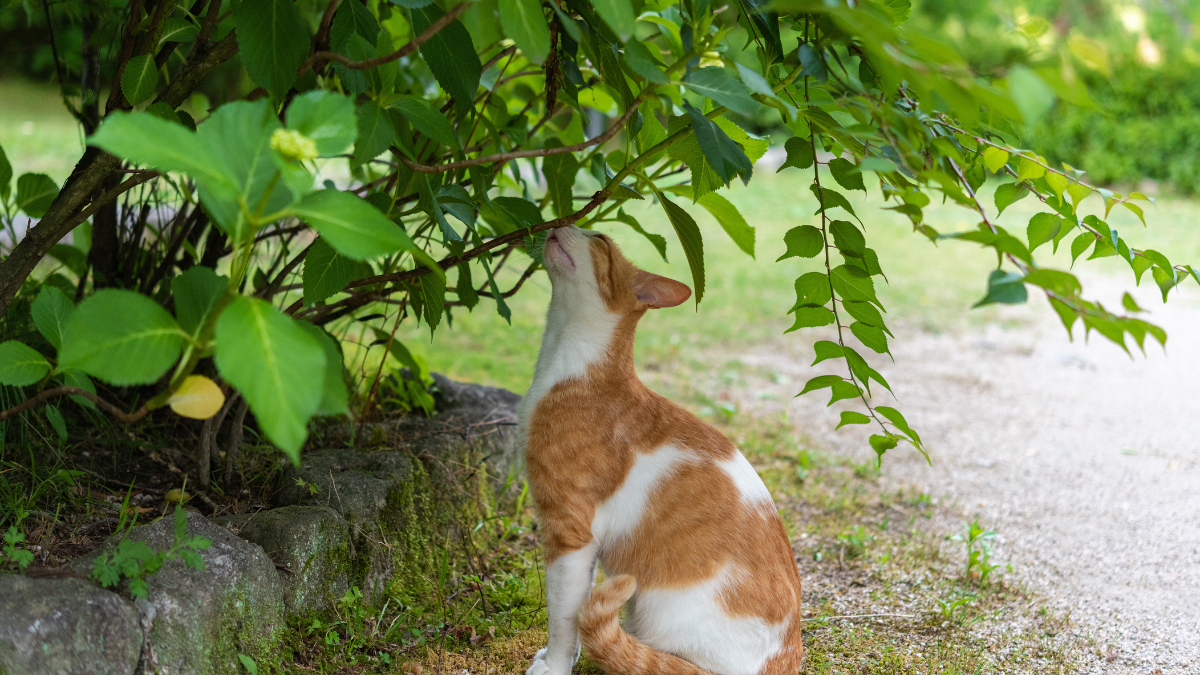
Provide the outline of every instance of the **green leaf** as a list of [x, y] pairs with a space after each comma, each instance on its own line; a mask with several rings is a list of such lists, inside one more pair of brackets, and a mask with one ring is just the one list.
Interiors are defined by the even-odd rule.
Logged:
[[835, 245], [844, 256], [851, 258], [864, 258], [866, 250], [865, 239], [861, 231], [850, 222], [837, 220], [829, 223], [829, 229], [834, 238]]
[[728, 184], [734, 177], [741, 175], [744, 181], [749, 179], [754, 167], [743, 150], [726, 135], [724, 131], [685, 100], [682, 105], [691, 120], [695, 137], [709, 165], [723, 183]]
[[870, 444], [880, 460], [887, 451], [894, 448], [898, 445], [897, 439], [891, 435], [886, 436], [880, 435], [872, 435], [869, 439]]
[[857, 219], [858, 218], [852, 207], [843, 195], [835, 190], [823, 187], [818, 187], [815, 183], [810, 185], [810, 189], [818, 199], [819, 207], [814, 213], [814, 215], [826, 212], [831, 208], [839, 207], [848, 212]]
[[827, 405], [827, 407], [840, 400], [842, 400], [861, 397], [861, 389], [855, 384], [849, 381], [844, 380], [840, 382], [834, 383], [831, 387], [831, 397]]
[[220, 310], [229, 281], [227, 277], [218, 275], [211, 269], [200, 266], [194, 266], [172, 280], [171, 287], [175, 302], [175, 314], [181, 329], [194, 338], [198, 338], [202, 329], [215, 311]]
[[825, 360], [833, 358], [842, 358], [844, 355], [844, 350], [840, 345], [834, 342], [826, 340], [822, 340], [814, 344], [815, 355], [815, 359], [811, 366], [814, 366]]
[[824, 249], [824, 239], [819, 229], [810, 225], [803, 225], [791, 229], [784, 235], [784, 241], [787, 247], [785, 254], [778, 258], [777, 262], [793, 257], [811, 258], [816, 256]]
[[662, 85], [667, 84], [670, 80], [663, 71], [661, 64], [647, 48], [639, 41], [627, 41], [624, 46], [625, 61], [633, 72], [652, 83]]
[[[178, 124], [171, 123], [149, 114], [116, 111], [108, 116], [100, 128], [88, 139], [88, 143], [133, 163], [165, 171], [186, 173], [219, 198], [225, 200], [236, 200], [238, 195], [237, 181], [218, 152], [220, 148], [211, 147], [199, 135]], [[231, 106], [227, 105], [218, 110], [214, 117]], [[202, 128], [209, 127], [210, 119]]]
[[72, 245], [64, 244], [55, 244], [47, 254], [62, 263], [73, 273], [77, 276], [82, 278], [87, 268], [86, 252]]
[[815, 377], [809, 380], [801, 392], [796, 396], [800, 396], [812, 391], [816, 391], [820, 389], [831, 387], [836, 384], [845, 381], [840, 376], [832, 375], [824, 375]]
[[45, 408], [45, 413], [48, 420], [59, 438], [60, 442], [66, 442], [68, 435], [66, 425], [61, 413], [56, 405], [48, 404]]
[[660, 193], [660, 201], [675, 231], [686, 256], [692, 276], [697, 306], [703, 296], [705, 285], [705, 273], [703, 255], [703, 241], [698, 227], [693, 218], [683, 209], [672, 202]]
[[1136, 302], [1130, 294], [1127, 292], [1123, 294], [1122, 303], [1126, 310], [1132, 312], [1143, 312], [1144, 310], [1138, 306]]
[[367, 101], [360, 106], [356, 114], [357, 135], [351, 164], [357, 166], [368, 162], [387, 150], [395, 137], [396, 132], [389, 113], [373, 101]]
[[424, 264], [437, 273], [444, 275], [439, 266], [413, 243], [407, 233], [389, 220], [371, 204], [350, 193], [327, 189], [311, 193], [292, 207], [292, 213], [308, 223], [338, 252], [353, 260], [364, 260], [404, 250], [410, 251]]
[[698, 201], [701, 206], [708, 210], [738, 247], [753, 259], [755, 256], [755, 229], [748, 224], [734, 205], [721, 195], [714, 192], [703, 195]]
[[989, 274], [987, 292], [984, 298], [974, 304], [973, 308], [993, 303], [1018, 304], [1027, 302], [1027, 293], [1021, 275], [1000, 270], [994, 270]]
[[328, 157], [343, 153], [357, 136], [356, 114], [353, 100], [346, 96], [323, 90], [316, 90], [295, 96], [286, 112], [286, 127], [298, 131], [314, 141], [321, 157]]
[[1082, 287], [1077, 278], [1066, 272], [1048, 269], [1036, 269], [1027, 274], [1024, 278], [1024, 283], [1032, 284], [1065, 296], [1076, 296], [1082, 291]]
[[875, 294], [873, 283], [868, 273], [860, 269], [846, 265], [840, 265], [832, 270], [830, 276], [832, 280], [834, 290], [843, 301], [864, 301], [873, 303], [877, 306], [881, 306]]
[[1007, 207], [1023, 198], [1029, 194], [1029, 189], [1022, 183], [1006, 183], [997, 187], [994, 197], [995, 205], [1001, 214]]
[[1031, 218], [1027, 230], [1030, 254], [1043, 244], [1055, 238], [1058, 234], [1063, 224], [1062, 218], [1056, 214], [1046, 213], [1038, 213]]
[[500, 21], [506, 35], [514, 41], [522, 54], [532, 62], [539, 65], [544, 62], [551, 49], [549, 29], [539, 0], [499, 0], [499, 9]]
[[1151, 271], [1154, 280], [1161, 290], [1164, 302], [1167, 302], [1169, 291], [1178, 283], [1178, 279], [1175, 270], [1168, 268], [1164, 268], [1156, 265]]
[[343, 355], [333, 337], [321, 328], [306, 322], [296, 323], [319, 343], [325, 355], [325, 367], [321, 400], [315, 414], [325, 416], [349, 414], [348, 404], [349, 397], [343, 373], [344, 368]]
[[842, 411], [839, 424], [835, 428], [835, 430], [839, 429], [843, 426], [854, 424], [868, 424], [871, 422], [871, 418], [864, 414], [853, 411]]
[[31, 314], [34, 322], [39, 331], [56, 350], [62, 350], [62, 332], [67, 321], [75, 310], [75, 305], [62, 290], [51, 286], [43, 286], [38, 295], [31, 305]]
[[178, 359], [183, 341], [183, 332], [173, 317], [151, 299], [132, 291], [105, 289], [84, 300], [66, 322], [59, 360], [60, 369], [76, 368], [115, 385], [150, 384], [159, 379]]
[[829, 279], [825, 274], [818, 272], [809, 272], [796, 279], [795, 288], [797, 300], [790, 312], [802, 307], [821, 307], [827, 304], [832, 298]]
[[842, 305], [844, 310], [853, 318], [857, 321], [869, 326], [881, 329], [886, 333], [890, 334], [878, 309], [873, 305], [868, 302], [857, 301], [851, 302], [843, 301]]
[[240, 653], [237, 656], [242, 665], [245, 669], [248, 675], [258, 675], [257, 665], [255, 659]]
[[857, 337], [861, 343], [874, 351], [881, 354], [890, 353], [887, 343], [887, 338], [883, 331], [877, 327], [867, 325], [856, 321], [850, 325], [851, 332]]
[[50, 370], [50, 365], [41, 354], [22, 343], [14, 340], [0, 343], [0, 384], [15, 386], [28, 386], [40, 381]]
[[17, 181], [16, 205], [18, 210], [22, 211], [31, 218], [41, 218], [48, 210], [57, 196], [59, 189], [52, 179], [43, 174], [26, 173], [20, 176]]
[[397, 110], [421, 134], [439, 143], [455, 149], [461, 149], [459, 141], [449, 120], [439, 111], [423, 99], [413, 98], [402, 98], [391, 104], [391, 108]]
[[420, 288], [421, 302], [424, 318], [432, 334], [440, 323], [444, 308], [446, 284], [444, 276], [428, 275], [419, 278], [418, 283]]
[[635, 18], [632, 3], [628, 0], [593, 0], [592, 4], [599, 15], [614, 32], [622, 43], [627, 42], [634, 33]]
[[121, 86], [122, 92], [131, 105], [137, 106], [153, 97], [158, 81], [159, 73], [152, 54], [133, 56], [126, 65], [121, 78]]
[[[724, 68], [712, 67], [692, 69], [683, 80], [688, 89], [703, 96], [710, 98], [718, 104], [747, 117], [752, 116], [760, 109], [761, 104], [752, 98], [745, 85], [725, 72]], [[693, 123], [695, 126], [695, 119], [693, 115]]]
[[802, 65], [802, 69], [799, 75], [802, 77], [813, 76], [819, 83], [824, 84], [827, 80], [827, 69], [823, 58], [808, 42], [800, 44], [797, 54]]
[[800, 307], [795, 310], [795, 320], [792, 326], [784, 332], [786, 334], [802, 328], [823, 326], [833, 324], [835, 319], [834, 313], [830, 310], [824, 307]]
[[317, 238], [305, 259], [303, 271], [303, 299], [305, 304], [312, 304], [326, 299], [343, 289], [354, 275], [355, 266], [352, 260], [338, 253], [322, 238]]
[[624, 223], [643, 236], [652, 244], [659, 253], [664, 262], [668, 262], [666, 251], [666, 239], [660, 235], [649, 232], [643, 229], [638, 221], [624, 212], [623, 209], [619, 209], [616, 220]]
[[1030, 69], [1019, 64], [1009, 69], [1006, 80], [1008, 89], [1024, 121], [1029, 128], [1035, 125], [1050, 109], [1053, 105], [1054, 101], [1053, 93], [1043, 80]]
[[[97, 391], [92, 381], [87, 375], [80, 371], [75, 369], [68, 369], [62, 373], [64, 385], [80, 388], [93, 394]], [[70, 395], [70, 399], [79, 405], [86, 408], [92, 409], [96, 409], [96, 405], [91, 400], [79, 395]]]
[[911, 428], [902, 414], [897, 410], [893, 408], [885, 406], [876, 406], [875, 410], [882, 415], [917, 444], [921, 443], [919, 435]]
[[[558, 153], [544, 158], [542, 165], [543, 172], [556, 217], [564, 217], [574, 212], [573, 203], [573, 191], [580, 165], [573, 153]], [[547, 144], [547, 147], [558, 147], [556, 138], [554, 145]]]
[[1009, 158], [1009, 153], [1001, 149], [994, 147], [986, 147], [983, 152], [983, 157], [985, 165], [992, 173], [999, 173], [1006, 164]]
[[[468, 30], [456, 19], [420, 46], [420, 52], [440, 86], [453, 98], [460, 109], [466, 109], [472, 105], [482, 72], [482, 66]], [[445, 13], [434, 5], [411, 9], [414, 34], [421, 34]]]
[[277, 101], [283, 101], [296, 79], [298, 70], [310, 51], [310, 37], [307, 24], [292, 0], [254, 0], [235, 4], [234, 11], [241, 62], [252, 80], [270, 92]]
[[1072, 263], [1096, 241], [1095, 236], [1089, 232], [1084, 232], [1076, 237], [1071, 246], [1072, 259]]
[[457, 263], [458, 277], [456, 288], [459, 301], [471, 311], [479, 302], [477, 293], [472, 280], [470, 266], [467, 262]]
[[194, 41], [198, 37], [199, 29], [190, 22], [184, 19], [172, 16], [166, 19], [159, 41], [160, 46], [168, 42], [186, 43]]
[[861, 172], [854, 164], [847, 160], [841, 157], [830, 160], [827, 166], [830, 172], [839, 185], [846, 189], [862, 190], [866, 194], [866, 190]]
[[813, 156], [812, 145], [808, 140], [798, 137], [792, 137], [785, 142], [786, 158], [785, 162], [777, 169], [777, 173], [788, 167], [794, 167], [800, 169], [806, 169], [812, 166], [814, 161]]
[[742, 4], [748, 18], [764, 41], [765, 53], [769, 62], [774, 63], [782, 61], [784, 54], [781, 38], [778, 13], [761, 11], [771, 4], [770, 0], [743, 0]]
[[325, 379], [313, 375], [326, 372], [326, 355], [319, 341], [297, 322], [264, 301], [240, 296], [230, 303], [217, 322], [215, 363], [222, 377], [240, 391], [249, 404], [259, 426], [273, 442], [287, 453], [294, 463], [298, 463], [300, 449], [307, 436], [307, 422], [321, 404]]
[[0, 200], [7, 200], [11, 192], [11, 182], [13, 174], [12, 167], [2, 147], [0, 147]]

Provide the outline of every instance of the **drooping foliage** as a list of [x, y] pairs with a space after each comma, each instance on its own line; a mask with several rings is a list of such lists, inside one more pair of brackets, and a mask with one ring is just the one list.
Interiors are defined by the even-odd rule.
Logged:
[[[422, 366], [394, 336], [402, 320], [445, 331], [451, 306], [511, 315], [505, 301], [539, 266], [537, 248], [549, 228], [612, 222], [647, 237], [661, 253], [665, 243], [621, 208], [630, 199], [660, 203], [687, 258], [697, 303], [702, 303], [708, 264], [694, 210], [707, 209], [742, 251], [755, 256], [755, 230], [720, 191], [735, 180], [750, 181], [769, 143], [748, 131], [747, 121], [767, 111], [788, 134], [783, 172], [816, 198], [818, 210], [785, 234], [786, 255], [812, 261], [795, 283], [794, 330], [832, 326], [838, 339], [816, 342], [817, 362], [835, 360], [842, 374], [814, 377], [801, 390], [861, 402], [840, 424], [874, 424], [870, 443], [880, 456], [904, 440], [924, 452], [920, 437], [897, 408], [873, 403], [890, 386], [879, 369], [893, 341], [877, 291], [885, 273], [867, 235], [871, 214], [858, 212], [845, 195], [873, 184], [921, 237], [987, 246], [997, 254], [980, 304], [1025, 302], [1030, 292], [1044, 296], [1069, 331], [1078, 323], [1120, 344], [1167, 340], [1128, 297], [1122, 314], [1086, 299], [1074, 274], [1041, 266], [1035, 253], [1069, 245], [1073, 258], [1121, 256], [1139, 281], [1147, 271], [1164, 294], [1198, 272], [1128, 238], [1095, 216], [1080, 217], [1078, 206], [1089, 197], [1142, 216], [1142, 194], [1121, 195], [1086, 184], [1071, 165], [1053, 165], [1021, 142], [1058, 98], [1069, 100], [1077, 92], [1058, 70], [1014, 65], [1000, 78], [981, 77], [945, 42], [908, 28], [909, 0], [742, 0], [725, 4], [696, 0], [488, 0], [460, 3], [433, 0], [160, 2], [103, 5], [120, 48], [108, 50], [111, 95], [101, 110], [98, 77], [63, 94], [87, 131], [90, 148], [61, 192], [46, 176], [22, 175], [11, 191], [11, 168], [0, 160], [0, 190], [9, 229], [17, 210], [39, 220], [0, 264], [0, 309], [8, 309], [37, 261], [50, 254], [71, 271], [43, 287], [31, 308], [41, 351], [14, 339], [0, 344], [0, 383], [39, 392], [4, 417], [58, 394], [73, 394], [133, 420], [163, 405], [199, 418], [216, 413], [229, 390], [240, 392], [266, 435], [296, 461], [313, 415], [345, 414], [350, 405], [336, 336], [362, 324], [415, 376], [396, 392], [427, 408]], [[243, 99], [199, 107], [193, 92], [235, 55], [254, 87]], [[115, 385], [152, 388], [139, 410], [129, 416], [97, 396], [91, 377]], [[973, 212], [977, 228], [939, 233], [923, 217], [935, 199]], [[1045, 204], [1024, 231], [1005, 231], [993, 215], [1025, 197]], [[518, 248], [532, 261], [514, 288], [500, 289], [495, 274]], [[79, 20], [99, 25], [99, 10], [80, 5]], [[57, 242], [74, 229], [87, 250]], [[988, 181], [999, 184], [989, 205], [978, 194]], [[196, 379], [206, 373], [223, 381], [226, 391]]]

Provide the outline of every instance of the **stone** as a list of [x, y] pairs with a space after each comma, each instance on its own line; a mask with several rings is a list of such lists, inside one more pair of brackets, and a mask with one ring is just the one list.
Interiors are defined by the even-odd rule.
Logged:
[[214, 522], [230, 529], [244, 539], [260, 546], [274, 562], [283, 591], [284, 606], [290, 614], [304, 616], [316, 611], [331, 609], [336, 599], [341, 597], [348, 589], [349, 557], [349, 531], [345, 520], [336, 510], [323, 506], [286, 506], [262, 512], [216, 518]]
[[[203, 536], [213, 543], [200, 552], [205, 569], [188, 569], [180, 559], [169, 561], [155, 574], [147, 576], [148, 598], [138, 604], [138, 618], [148, 636], [143, 651], [143, 667], [150, 672], [168, 672], [174, 675], [206, 675], [242, 673], [238, 653], [257, 659], [260, 665], [278, 660], [278, 645], [286, 629], [282, 586], [270, 557], [261, 548], [212, 523], [198, 513], [187, 512], [185, 536]], [[154, 550], [165, 550], [174, 544], [174, 521], [168, 516], [150, 524], [133, 528], [127, 536], [145, 542]], [[71, 563], [72, 570], [85, 574], [92, 569], [95, 556], [114, 551], [120, 535], [113, 535], [95, 551]]]
[[134, 605], [118, 595], [79, 578], [51, 578], [33, 579], [19, 575], [0, 575], [0, 673], [14, 675], [131, 675], [137, 666], [143, 639]]
[[[455, 530], [478, 522], [480, 505], [516, 495], [522, 462], [516, 411], [521, 396], [503, 389], [456, 382], [434, 372], [436, 413], [430, 418], [418, 413], [394, 417], [361, 430], [373, 450], [326, 449], [303, 453], [300, 466], [286, 468], [274, 500], [276, 505], [325, 505], [343, 516], [350, 527], [351, 559], [350, 582], [371, 596], [387, 588], [395, 575], [413, 577], [425, 570], [435, 532], [456, 538]], [[353, 423], [329, 430], [322, 439], [327, 446], [348, 445], [360, 430]]]

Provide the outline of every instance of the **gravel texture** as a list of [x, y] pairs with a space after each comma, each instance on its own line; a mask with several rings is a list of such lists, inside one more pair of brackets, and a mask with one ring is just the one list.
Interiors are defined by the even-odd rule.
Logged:
[[[1055, 610], [1069, 614], [1075, 634], [1092, 642], [1084, 673], [1200, 674], [1200, 379], [1200, 295], [1192, 285], [1164, 306], [1152, 283], [1145, 283], [1133, 296], [1169, 334], [1167, 354], [1155, 343], [1132, 358], [1094, 333], [1087, 346], [1077, 325], [1073, 344], [1043, 300], [1003, 310], [1000, 325], [955, 336], [903, 330], [892, 344], [895, 364], [872, 358], [900, 399], [877, 396], [874, 403], [899, 407], [923, 438], [934, 462], [931, 467], [907, 445], [888, 453], [883, 462], [884, 476], [956, 502], [962, 511], [999, 532], [996, 559], [1013, 564], [1016, 579], [1049, 598]], [[837, 452], [871, 458], [865, 426], [833, 430], [843, 403], [826, 409], [821, 395], [808, 395], [788, 403], [789, 416], [816, 443]], [[811, 347], [782, 343], [751, 352], [742, 362], [791, 376], [791, 382], [775, 388], [794, 394], [806, 378], [813, 376]], [[1084, 278], [1089, 294], [1116, 308], [1126, 279]]]

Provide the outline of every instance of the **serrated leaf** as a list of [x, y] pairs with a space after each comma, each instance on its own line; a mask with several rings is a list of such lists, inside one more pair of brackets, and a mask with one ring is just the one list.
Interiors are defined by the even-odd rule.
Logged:
[[616, 220], [624, 223], [643, 236], [655, 247], [664, 262], [668, 262], [666, 251], [666, 239], [660, 235], [649, 232], [643, 229], [638, 221], [624, 212], [623, 209], [619, 209]]
[[307, 436], [307, 423], [318, 407], [322, 398], [323, 378], [313, 374], [326, 372], [325, 354], [319, 342], [295, 321], [264, 301], [240, 296], [230, 303], [217, 322], [216, 331], [217, 346], [214, 360], [222, 377], [240, 391], [247, 401], [260, 427], [273, 442], [287, 453], [294, 463], [298, 463], [300, 449]]
[[17, 181], [16, 206], [18, 210], [22, 211], [31, 218], [41, 218], [51, 206], [58, 194], [59, 189], [53, 180], [44, 174], [27, 173], [20, 176]]
[[499, 13], [500, 21], [506, 35], [512, 39], [525, 57], [538, 66], [544, 62], [551, 48], [549, 31], [541, 4], [538, 0], [499, 0]]
[[133, 57], [128, 61], [121, 78], [121, 86], [122, 92], [131, 105], [137, 106], [153, 97], [158, 81], [158, 69], [152, 55], [148, 54]]
[[843, 348], [839, 344], [825, 339], [814, 344], [815, 356], [815, 360], [809, 365], [814, 366], [825, 360], [833, 358], [842, 358], [844, 354]]
[[839, 207], [846, 211], [861, 222], [850, 204], [843, 195], [835, 190], [821, 186], [819, 187], [814, 183], [810, 185], [810, 189], [817, 198], [819, 206], [814, 215], [826, 212], [831, 208]]
[[839, 423], [835, 428], [835, 430], [839, 429], [843, 426], [855, 424], [869, 424], [871, 420], [867, 415], [853, 411], [842, 411]]
[[1066, 272], [1042, 268], [1033, 270], [1024, 277], [1024, 282], [1035, 285], [1067, 297], [1076, 296], [1082, 291], [1082, 287], [1077, 278]]
[[308, 26], [292, 0], [254, 0], [235, 4], [234, 8], [240, 59], [251, 79], [264, 88], [278, 101], [283, 101], [296, 80], [298, 70], [310, 51], [310, 38]]
[[612, 30], [623, 44], [628, 41], [634, 32], [635, 18], [632, 3], [627, 0], [593, 0], [592, 4], [599, 15]]
[[786, 334], [803, 328], [814, 327], [819, 327], [833, 324], [835, 320], [835, 316], [832, 311], [824, 307], [802, 307], [794, 309], [795, 319], [793, 325], [783, 333]]
[[327, 157], [343, 153], [354, 141], [357, 135], [356, 114], [353, 100], [347, 96], [323, 90], [314, 90], [294, 97], [286, 112], [286, 127], [298, 131], [314, 141], [320, 156]]
[[1029, 252], [1031, 253], [1039, 247], [1057, 236], [1063, 224], [1062, 218], [1054, 214], [1048, 213], [1037, 213], [1030, 219], [1027, 229], [1027, 235], [1029, 243]]
[[1073, 240], [1071, 248], [1072, 258], [1072, 263], [1095, 242], [1095, 238], [1093, 234], [1086, 232], [1079, 235]]
[[703, 241], [698, 227], [693, 218], [683, 209], [660, 194], [660, 201], [675, 231], [686, 256], [692, 276], [697, 306], [703, 296], [705, 285], [705, 273], [703, 255]]
[[797, 300], [790, 312], [802, 307], [822, 307], [832, 299], [829, 277], [819, 272], [809, 272], [796, 279], [795, 288]]
[[197, 339], [202, 329], [212, 314], [220, 308], [229, 281], [227, 277], [218, 275], [211, 269], [200, 266], [194, 266], [172, 280], [171, 287], [175, 302], [175, 314], [182, 330]]
[[[685, 100], [683, 106], [691, 121], [696, 141], [699, 145], [709, 165], [723, 183], [728, 183], [735, 177], [740, 175], [747, 181], [753, 170], [753, 166], [743, 150], [735, 144], [723, 130]], [[697, 198], [703, 195], [697, 194]]]
[[41, 354], [24, 344], [15, 340], [0, 343], [0, 384], [15, 386], [28, 386], [41, 380], [50, 370], [50, 364]]
[[983, 150], [983, 158], [985, 166], [993, 173], [999, 173], [1006, 164], [1009, 158], [1009, 153], [1001, 149], [989, 146]]
[[298, 325], [311, 335], [321, 346], [325, 356], [325, 370], [323, 379], [321, 400], [315, 414], [325, 416], [348, 414], [349, 397], [343, 374], [343, 355], [333, 337], [324, 330], [307, 322], [300, 322]]
[[312, 192], [292, 207], [292, 213], [310, 224], [336, 250], [350, 259], [363, 260], [405, 250], [411, 252], [419, 261], [437, 274], [444, 276], [444, 272], [430, 257], [415, 245], [407, 234], [366, 201], [349, 193], [329, 189]]
[[791, 229], [784, 235], [784, 241], [787, 247], [785, 254], [778, 258], [777, 262], [793, 257], [811, 258], [816, 256], [824, 249], [824, 239], [819, 229], [810, 225], [803, 225]]
[[753, 99], [744, 84], [727, 74], [723, 68], [708, 67], [691, 70], [683, 80], [688, 89], [702, 96], [710, 98], [718, 104], [745, 116], [752, 116], [760, 109], [761, 104]]
[[456, 149], [462, 149], [451, 124], [446, 117], [423, 99], [409, 98], [403, 98], [391, 104], [391, 108], [396, 110], [408, 120], [418, 132], [427, 137], [449, 147]]
[[997, 187], [994, 197], [994, 202], [996, 207], [1001, 215], [1007, 207], [1023, 198], [1029, 194], [1029, 190], [1024, 184], [1018, 183], [1006, 183]]
[[776, 173], [781, 172], [784, 168], [793, 167], [800, 169], [805, 169], [810, 168], [813, 164], [813, 158], [812, 145], [808, 140], [798, 137], [792, 137], [785, 142], [786, 160], [779, 168]]
[[843, 380], [843, 381], [836, 383], [831, 386], [831, 397], [827, 405], [827, 407], [840, 400], [842, 400], [861, 397], [862, 393], [860, 388], [852, 382]]
[[351, 161], [352, 165], [357, 166], [368, 162], [387, 150], [395, 137], [396, 132], [389, 113], [373, 101], [367, 101], [358, 108], [356, 115], [356, 125], [357, 133], [354, 152]]
[[834, 238], [835, 245], [844, 256], [854, 258], [863, 258], [866, 250], [865, 239], [861, 231], [849, 221], [831, 221], [828, 226], [830, 231]]
[[893, 449], [898, 445], [898, 441], [894, 436], [872, 435], [869, 439], [870, 444], [880, 460], [887, 451]]
[[714, 192], [703, 195], [697, 202], [703, 207], [714, 217], [729, 236], [740, 249], [752, 258], [755, 258], [755, 229], [749, 225], [734, 205], [729, 200]]
[[853, 163], [843, 158], [838, 157], [830, 160], [827, 167], [837, 183], [846, 189], [851, 189], [860, 190], [866, 193], [866, 191], [861, 172]]
[[1026, 302], [1027, 294], [1021, 275], [1000, 270], [993, 270], [989, 276], [986, 296], [972, 306], [974, 308], [993, 303], [1018, 304]]
[[[460, 109], [466, 109], [472, 105], [482, 72], [482, 65], [469, 33], [460, 20], [456, 19], [420, 46], [420, 52], [440, 86], [453, 98]], [[434, 5], [411, 9], [413, 32], [420, 35], [445, 13]]]
[[66, 322], [59, 359], [60, 369], [76, 368], [115, 385], [149, 384], [158, 380], [179, 357], [184, 333], [174, 319], [160, 306], [145, 296], [126, 290], [104, 289], [83, 301]]
[[62, 290], [51, 286], [43, 286], [40, 292], [31, 305], [31, 316], [37, 329], [56, 350], [62, 350], [62, 335], [66, 322], [75, 310], [75, 305]]
[[161, 36], [160, 35], [159, 46], [168, 42], [186, 43], [194, 41], [198, 35], [199, 29], [190, 22], [185, 19], [173, 16], [167, 18], [164, 24]]
[[800, 396], [813, 391], [834, 386], [837, 383], [845, 381], [840, 376], [832, 375], [824, 375], [811, 378], [802, 390], [797, 396]]
[[843, 301], [842, 305], [844, 310], [853, 318], [857, 321], [869, 326], [878, 328], [891, 335], [887, 328], [880, 312], [875, 306], [868, 302], [857, 301], [853, 302]]
[[832, 270], [830, 276], [832, 280], [834, 290], [842, 301], [866, 301], [881, 306], [875, 294], [873, 283], [869, 275], [863, 270], [845, 265], [840, 265]]
[[850, 325], [850, 330], [859, 340], [864, 345], [878, 353], [885, 354], [890, 353], [887, 342], [887, 338], [883, 331], [877, 327], [867, 325], [861, 322], [856, 321]]
[[303, 300], [306, 305], [325, 300], [343, 289], [354, 276], [355, 268], [354, 261], [338, 253], [322, 238], [318, 238], [306, 256], [302, 273], [303, 291]]
[[625, 62], [634, 72], [652, 83], [662, 85], [667, 84], [670, 80], [662, 70], [662, 66], [649, 50], [639, 41], [634, 40], [626, 43], [624, 47]]

